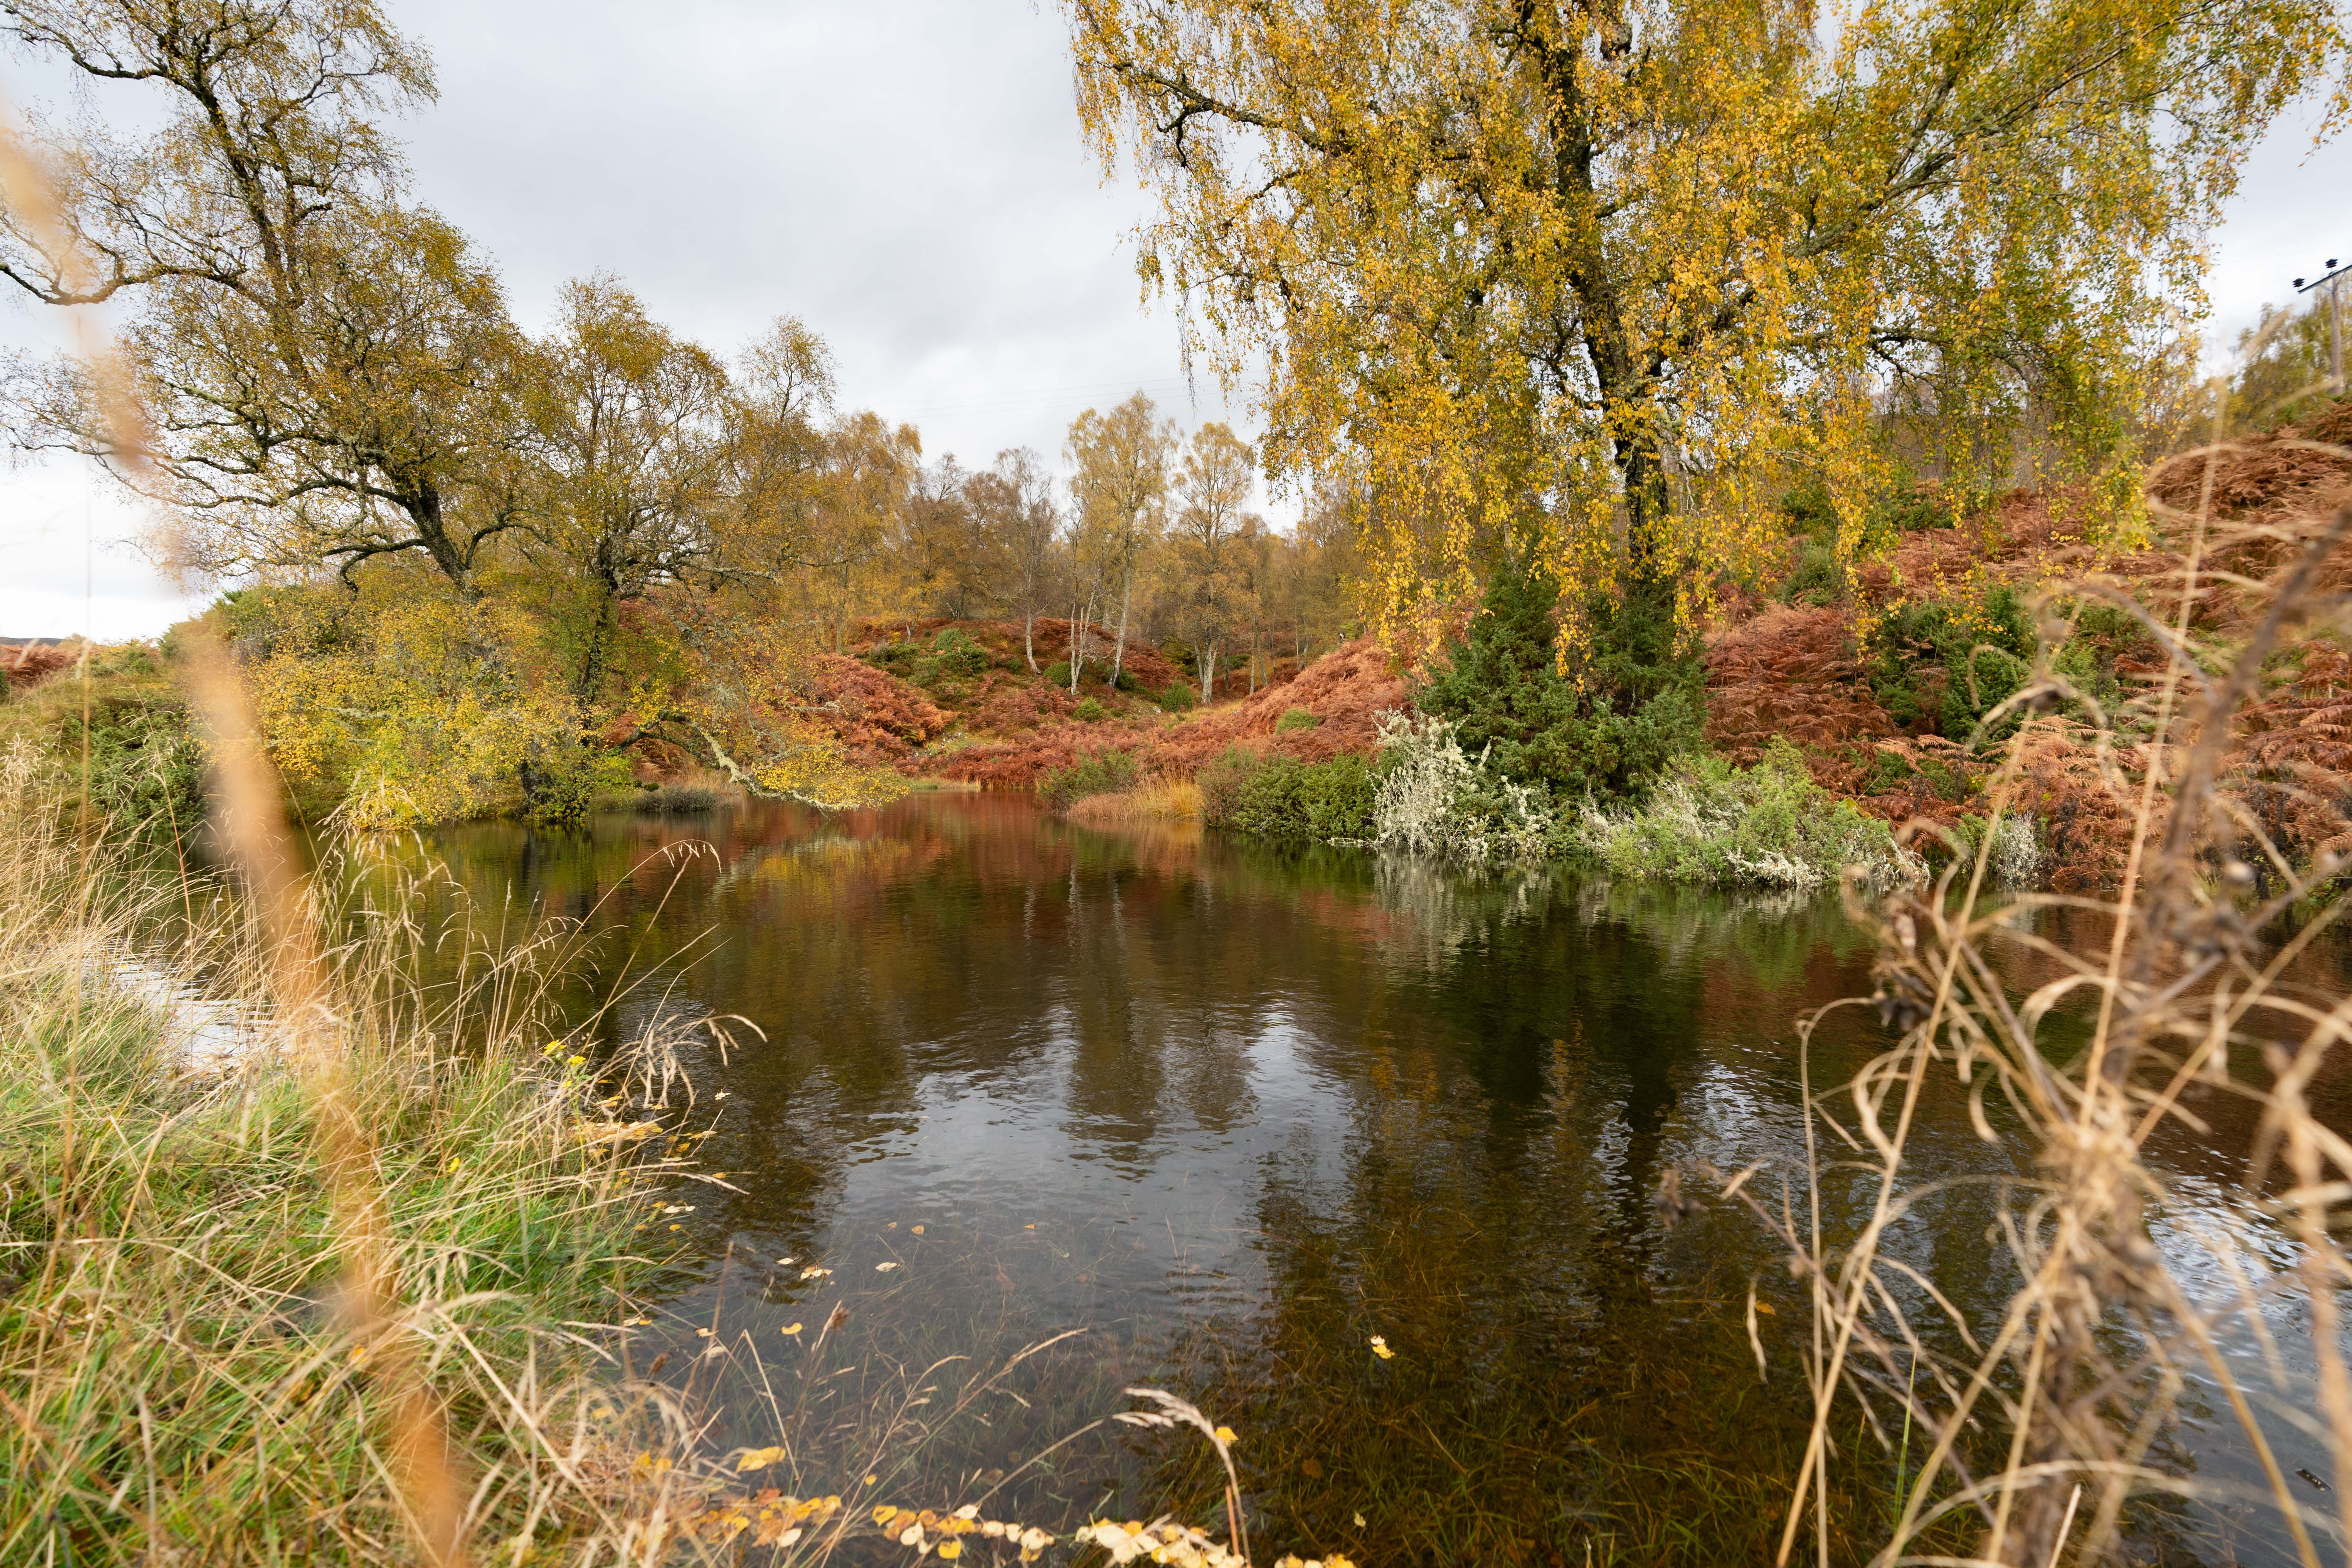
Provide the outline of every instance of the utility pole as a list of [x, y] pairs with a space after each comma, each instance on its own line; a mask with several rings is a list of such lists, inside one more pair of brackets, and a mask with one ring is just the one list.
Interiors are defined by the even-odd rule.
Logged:
[[2352, 265], [2339, 267], [2337, 258], [2326, 260], [2327, 272], [2324, 276], [2308, 280], [2299, 278], [2293, 280], [2297, 293], [2309, 293], [2325, 285], [2328, 290], [2329, 323], [2329, 384], [2340, 393], [2346, 384], [2343, 364], [2340, 292], [2344, 277], [2352, 270]]

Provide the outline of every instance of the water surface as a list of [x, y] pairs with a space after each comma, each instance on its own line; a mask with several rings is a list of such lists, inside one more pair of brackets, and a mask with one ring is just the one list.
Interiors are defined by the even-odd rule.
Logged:
[[[639, 1366], [664, 1349], [719, 1413], [713, 1443], [787, 1446], [786, 1489], [940, 1507], [975, 1498], [1050, 1527], [1181, 1506], [1208, 1520], [1217, 1488], [1202, 1444], [1099, 1423], [1137, 1383], [1176, 1390], [1234, 1429], [1260, 1542], [1370, 1562], [1768, 1562], [1809, 1413], [1796, 1353], [1805, 1315], [1782, 1258], [1751, 1215], [1717, 1204], [1672, 1223], [1654, 1199], [1667, 1171], [1765, 1163], [1758, 1192], [1803, 1166], [1801, 1072], [1830, 1085], [1889, 1042], [1862, 1011], [1832, 1014], [1801, 1065], [1792, 1024], [1801, 1011], [1869, 990], [1870, 947], [1829, 900], [1762, 902], [1536, 873], [1479, 879], [1349, 850], [1272, 848], [1181, 831], [1093, 832], [1010, 795], [932, 795], [831, 819], [785, 807], [685, 818], [609, 817], [575, 835], [490, 825], [452, 831], [434, 845], [481, 897], [527, 899], [610, 928], [582, 998], [632, 988], [602, 1026], [617, 1038], [658, 1012], [721, 1021], [691, 1060], [704, 1165], [730, 1185], [685, 1188], [648, 1236], [685, 1248], [680, 1288], [630, 1351]], [[1898, 1251], [1982, 1318], [2010, 1280], [1988, 1191], [1961, 1190], [1899, 1237]], [[2273, 1562], [2276, 1549], [2249, 1510], [2219, 1507], [2154, 1517], [2137, 1539], [2149, 1561]], [[1878, 1539], [1904, 1465], [1858, 1429], [1832, 1488], [1840, 1556]], [[1938, 1090], [1913, 1148], [1922, 1175], [2000, 1173], [2002, 1152], [1972, 1138], [1956, 1096]], [[2256, 1477], [2225, 1416], [2209, 1407], [2160, 1456], [2179, 1472], [2234, 1485]], [[2221, 1212], [2243, 1129], [2221, 1106], [2210, 1143], [2175, 1151], [2189, 1188]], [[2326, 1471], [2314, 1444], [2282, 1419], [2283, 1458]], [[1751, 1281], [1765, 1304], [1760, 1374], [1745, 1328]], [[2169, 1216], [2160, 1238], [2186, 1257], [2195, 1247]]]

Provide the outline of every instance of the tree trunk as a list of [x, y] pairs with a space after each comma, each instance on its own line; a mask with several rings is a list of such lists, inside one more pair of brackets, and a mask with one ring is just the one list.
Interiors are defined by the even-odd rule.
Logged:
[[1115, 689], [1123, 669], [1124, 641], [1128, 627], [1129, 603], [1131, 599], [1132, 574], [1131, 570], [1123, 580], [1121, 607], [1117, 633], [1111, 685]]
[[473, 578], [469, 562], [447, 531], [437, 490], [425, 486], [401, 505], [430, 557], [465, 600], [472, 602], [480, 598], [480, 592]]
[[1024, 613], [1024, 658], [1033, 674], [1039, 672], [1034, 651], [1034, 611], [1033, 606]]
[[611, 643], [617, 631], [617, 584], [601, 581], [598, 585], [599, 601], [596, 614], [575, 685], [575, 699], [583, 705], [592, 702], [604, 677], [609, 657]]

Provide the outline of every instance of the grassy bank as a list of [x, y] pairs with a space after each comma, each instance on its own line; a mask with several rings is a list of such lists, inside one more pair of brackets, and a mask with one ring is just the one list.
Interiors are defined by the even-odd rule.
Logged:
[[[349, 938], [328, 953], [341, 1107], [369, 1136], [366, 1167], [340, 1175], [367, 1191], [392, 1278], [376, 1282], [391, 1310], [371, 1322], [351, 1310], [354, 1241], [322, 1168], [318, 1089], [280, 1051], [278, 1022], [235, 999], [263, 995], [257, 942], [231, 888], [77, 827], [78, 804], [20, 748], [5, 767], [15, 810], [0, 829], [11, 876], [0, 884], [0, 1382], [10, 1416], [0, 1427], [0, 1560], [16, 1563], [415, 1562], [415, 1422], [437, 1416], [470, 1543], [587, 1556], [644, 1536], [655, 1510], [682, 1507], [688, 1487], [631, 1473], [634, 1454], [676, 1448], [673, 1411], [624, 1371], [631, 1293], [655, 1279], [645, 1207], [675, 1168], [640, 1127], [621, 1134], [622, 1099], [635, 1058], [599, 1061], [551, 1033], [550, 984], [569, 956], [571, 931], [541, 923], [495, 942], [460, 910], [429, 930], [412, 920], [419, 892], [333, 860], [319, 877], [321, 921]], [[415, 979], [429, 948], [454, 979], [429, 987]]]

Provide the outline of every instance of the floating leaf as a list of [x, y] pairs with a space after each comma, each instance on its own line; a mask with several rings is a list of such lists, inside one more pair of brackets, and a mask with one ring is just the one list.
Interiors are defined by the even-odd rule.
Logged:
[[882, 1271], [886, 1272], [894, 1269], [899, 1266], [894, 1261], [886, 1261], [876, 1265], [877, 1271]]
[[803, 1331], [803, 1325], [801, 1321], [795, 1321], [782, 1327], [781, 1331], [786, 1335], [797, 1335]]
[[1392, 1359], [1395, 1352], [1389, 1347], [1383, 1336], [1375, 1335], [1370, 1338], [1370, 1344], [1374, 1354], [1382, 1360]]

